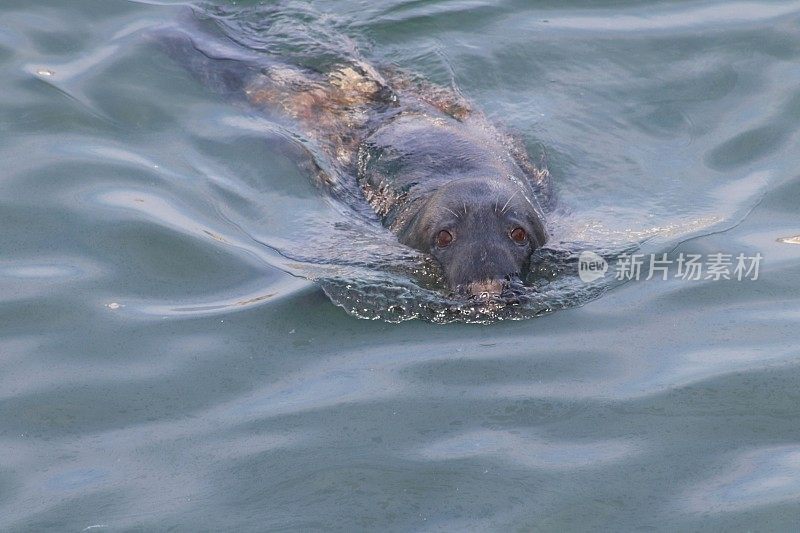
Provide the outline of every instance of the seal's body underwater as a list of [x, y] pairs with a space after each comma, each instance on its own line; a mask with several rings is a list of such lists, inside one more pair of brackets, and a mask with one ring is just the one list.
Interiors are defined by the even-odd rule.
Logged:
[[243, 95], [251, 105], [290, 118], [306, 136], [312, 138], [340, 171], [337, 177], [316, 167], [319, 180], [334, 189], [340, 176], [356, 176], [363, 194], [383, 223], [404, 244], [428, 254], [440, 264], [449, 289], [470, 296], [498, 296], [525, 276], [533, 250], [543, 245], [547, 238], [539, 198], [549, 192], [548, 172], [534, 168], [520, 144], [499, 130], [454, 91], [430, 84], [396, 69], [378, 70], [356, 58], [325, 73], [276, 62], [242, 49], [220, 42], [197, 28], [179, 27], [161, 33], [161, 41], [207, 83], [227, 92]]

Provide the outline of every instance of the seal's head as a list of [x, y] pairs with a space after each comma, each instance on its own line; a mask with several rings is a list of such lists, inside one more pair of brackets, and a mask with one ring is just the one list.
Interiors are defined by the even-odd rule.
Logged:
[[508, 179], [470, 179], [453, 180], [437, 189], [433, 194], [417, 203], [414, 215], [398, 233], [400, 241], [419, 250], [430, 253], [441, 265], [448, 286], [454, 291], [478, 298], [497, 297], [513, 283], [523, 277], [529, 267], [531, 253], [544, 244], [547, 238], [540, 212], [529, 198], [530, 194], [518, 184]]

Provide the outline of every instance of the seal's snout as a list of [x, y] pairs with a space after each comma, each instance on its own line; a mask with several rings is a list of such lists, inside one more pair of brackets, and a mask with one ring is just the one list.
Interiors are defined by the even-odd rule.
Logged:
[[490, 279], [471, 283], [466, 288], [469, 295], [476, 298], [483, 299], [487, 299], [499, 297], [505, 288], [505, 282], [502, 280], [496, 280]]

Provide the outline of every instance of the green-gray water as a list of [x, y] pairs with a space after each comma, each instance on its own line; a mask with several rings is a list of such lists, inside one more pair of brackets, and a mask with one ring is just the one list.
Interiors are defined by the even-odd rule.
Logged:
[[[13, 531], [258, 530], [496, 531], [501, 530], [793, 530], [800, 519], [800, 351], [797, 340], [800, 311], [800, 149], [800, 1], [531, 2], [441, 1], [232, 2], [200, 5], [244, 44], [258, 50], [271, 30], [286, 48], [269, 51], [309, 64], [356, 43], [367, 60], [400, 65], [438, 83], [453, 85], [491, 117], [521, 135], [532, 152], [545, 151], [557, 192], [556, 239], [602, 252], [636, 244], [642, 253], [762, 255], [758, 280], [654, 279], [612, 284], [601, 295], [572, 275], [547, 296], [546, 316], [481, 325], [358, 319], [392, 303], [391, 275], [370, 286], [375, 297], [361, 310], [303, 278], [343, 273], [378, 278], [369, 246], [341, 244], [330, 230], [348, 215], [315, 187], [287, 147], [287, 133], [253, 110], [216, 95], [143, 37], [148, 29], [179, 18], [187, 2], [104, 0], [0, 2], [0, 443], [0, 529]], [[305, 242], [315, 256], [357, 258], [355, 266], [299, 259]]]

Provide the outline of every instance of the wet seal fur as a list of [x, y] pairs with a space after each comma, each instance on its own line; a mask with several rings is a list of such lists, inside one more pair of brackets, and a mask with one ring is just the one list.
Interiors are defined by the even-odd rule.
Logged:
[[183, 59], [204, 82], [243, 97], [253, 106], [291, 119], [330, 159], [333, 165], [325, 171], [317, 164], [314, 172], [320, 183], [335, 190], [339, 180], [355, 175], [366, 200], [380, 220], [404, 244], [432, 256], [441, 267], [447, 286], [454, 292], [474, 297], [500, 297], [522, 282], [528, 270], [532, 252], [547, 242], [542, 203], [550, 204], [550, 183], [547, 171], [532, 164], [520, 141], [497, 128], [453, 89], [437, 86], [397, 68], [378, 69], [356, 57], [324, 73], [282, 63], [217, 39], [195, 24], [162, 30], [159, 40], [176, 56]]

